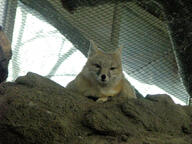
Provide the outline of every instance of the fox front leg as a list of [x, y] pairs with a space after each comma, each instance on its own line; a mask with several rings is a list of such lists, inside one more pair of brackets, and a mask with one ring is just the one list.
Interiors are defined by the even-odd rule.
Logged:
[[91, 99], [92, 99], [97, 102], [100, 103], [106, 102], [108, 99], [108, 97], [107, 96], [103, 96], [102, 94], [102, 96], [98, 94], [98, 92], [94, 90], [88, 90], [90, 91], [86, 91], [84, 94], [85, 96]]
[[101, 103], [106, 102], [108, 99], [108, 97], [104, 96], [106, 97], [102, 97], [98, 98], [96, 102]]

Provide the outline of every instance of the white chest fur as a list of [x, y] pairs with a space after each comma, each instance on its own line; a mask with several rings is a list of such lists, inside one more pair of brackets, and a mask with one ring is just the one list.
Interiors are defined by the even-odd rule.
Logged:
[[111, 88], [101, 88], [100, 91], [102, 95], [109, 96], [113, 96], [117, 94], [117, 91]]

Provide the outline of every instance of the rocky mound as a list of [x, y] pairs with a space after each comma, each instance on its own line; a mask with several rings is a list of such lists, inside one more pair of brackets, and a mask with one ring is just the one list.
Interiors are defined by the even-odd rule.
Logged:
[[166, 95], [157, 95], [144, 98], [128, 100], [122, 97], [116, 97], [105, 103], [97, 103], [91, 99], [82, 96], [68, 90], [48, 79], [32, 73], [28, 73], [26, 76], [18, 78], [15, 83], [3, 83], [0, 88], [0, 144], [190, 144], [192, 141], [192, 108], [190, 107], [177, 105]]

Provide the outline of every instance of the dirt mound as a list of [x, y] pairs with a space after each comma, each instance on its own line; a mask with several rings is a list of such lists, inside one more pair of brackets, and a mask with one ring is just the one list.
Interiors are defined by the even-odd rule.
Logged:
[[111, 101], [101, 104], [70, 91], [50, 80], [32, 73], [28, 73], [26, 76], [18, 78], [15, 83], [3, 83], [0, 89], [0, 144], [82, 144], [190, 144], [192, 141], [192, 108], [177, 105], [166, 95], [159, 95], [151, 96], [134, 100], [128, 100], [122, 97], [114, 97]]

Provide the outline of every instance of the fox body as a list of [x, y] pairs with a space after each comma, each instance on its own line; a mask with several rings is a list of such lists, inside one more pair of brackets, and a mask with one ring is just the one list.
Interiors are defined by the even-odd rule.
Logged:
[[121, 48], [120, 48], [113, 52], [108, 53], [101, 50], [97, 47], [93, 41], [91, 41], [91, 46], [89, 50], [88, 57], [88, 59], [85, 65], [82, 70], [73, 81], [70, 82], [67, 86], [67, 88], [72, 89], [72, 90], [80, 93], [85, 96], [89, 96], [96, 97], [98, 102], [102, 102], [107, 101], [108, 97], [111, 96], [116, 96], [120, 94], [131, 98], [136, 98], [134, 90], [130, 83], [125, 79], [122, 71], [121, 54]]

